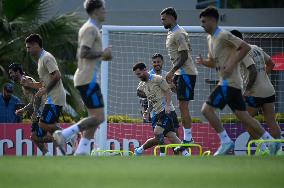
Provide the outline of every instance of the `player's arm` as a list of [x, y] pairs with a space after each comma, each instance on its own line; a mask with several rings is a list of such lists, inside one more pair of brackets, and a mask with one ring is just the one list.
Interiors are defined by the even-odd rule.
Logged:
[[33, 105], [31, 104], [33, 103], [30, 103], [26, 105], [22, 108], [15, 111], [17, 112], [15, 112], [17, 116], [18, 115], [21, 115], [25, 112], [31, 110], [32, 110]]
[[214, 62], [213, 58], [210, 57], [210, 55], [208, 55], [208, 59], [203, 59], [203, 58], [200, 53], [198, 57], [196, 57], [196, 61], [195, 61], [197, 64], [205, 66], [211, 68], [215, 68], [216, 66], [215, 62]]
[[249, 75], [248, 82], [246, 87], [246, 91], [249, 91], [251, 89], [255, 82], [257, 77], [257, 70], [255, 64], [253, 64], [248, 67], [247, 68], [249, 72]]
[[168, 89], [164, 92], [165, 96], [165, 100], [166, 104], [165, 111], [166, 113], [170, 113], [170, 109], [171, 97], [171, 92], [170, 88]]
[[179, 54], [178, 62], [175, 64], [169, 72], [173, 74], [184, 65], [185, 61], [186, 62], [188, 58], [188, 50], [183, 50], [178, 52]]
[[275, 65], [275, 64], [272, 59], [267, 53], [263, 52], [264, 54], [265, 66], [266, 72], [267, 74], [271, 73], [271, 72], [273, 69]]
[[35, 89], [37, 90], [43, 86], [41, 82], [32, 82], [32, 80], [28, 79], [23, 79], [22, 78], [21, 83], [22, 86], [30, 88]]
[[146, 94], [141, 90], [137, 89], [137, 96], [143, 98], [147, 98]]

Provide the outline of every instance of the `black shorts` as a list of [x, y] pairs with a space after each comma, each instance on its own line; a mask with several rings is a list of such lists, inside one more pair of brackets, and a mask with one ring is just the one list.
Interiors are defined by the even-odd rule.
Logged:
[[38, 122], [33, 122], [31, 128], [31, 132], [35, 132], [38, 137], [44, 137], [46, 135], [46, 131], [45, 131], [41, 128], [39, 126]]
[[[173, 123], [174, 129], [178, 129], [179, 128], [179, 124], [176, 112], [175, 111], [171, 111], [170, 113], [170, 117], [171, 117]], [[157, 114], [153, 112], [152, 115], [151, 122], [153, 130], [154, 129], [157, 123]]]
[[196, 75], [189, 75], [183, 74], [185, 75], [175, 75], [174, 78], [174, 83], [176, 87], [177, 95], [177, 99], [181, 101], [189, 101], [194, 99], [194, 91], [196, 80]]
[[43, 110], [41, 114], [40, 121], [46, 124], [53, 124], [59, 122], [59, 117], [62, 110], [62, 106], [60, 106], [52, 104], [45, 104]]
[[248, 106], [255, 108], [259, 108], [263, 106], [264, 104], [269, 103], [274, 103], [276, 99], [275, 100], [275, 95], [271, 95], [273, 96], [263, 98], [261, 97], [247, 96], [246, 95], [245, 100]]
[[79, 90], [82, 99], [86, 107], [89, 109], [101, 108], [104, 107], [104, 103], [103, 98], [100, 87], [98, 83], [91, 83], [89, 84], [75, 87]]
[[165, 113], [165, 111], [163, 111], [158, 114], [157, 115], [157, 121], [156, 126], [160, 126], [160, 127], [164, 128], [164, 130], [163, 135], [166, 136], [168, 132], [175, 132], [175, 130], [173, 124], [173, 120], [171, 116]]
[[227, 86], [223, 86], [217, 85], [214, 90], [210, 95], [207, 101], [205, 102], [209, 105], [216, 108], [222, 109], [228, 104], [232, 111], [238, 110], [239, 111], [244, 111], [246, 110], [246, 106], [243, 98], [241, 90], [233, 87]]

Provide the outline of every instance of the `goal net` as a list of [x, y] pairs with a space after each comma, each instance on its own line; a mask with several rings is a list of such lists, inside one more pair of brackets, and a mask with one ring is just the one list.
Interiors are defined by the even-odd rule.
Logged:
[[[132, 70], [132, 66], [139, 61], [144, 62], [151, 70], [151, 55], [158, 52], [164, 56], [164, 63], [163, 70], [169, 71], [172, 65], [166, 51], [165, 44], [167, 32], [163, 27], [157, 26], [103, 26], [103, 38], [104, 46], [113, 45], [113, 60], [107, 63], [103, 63], [101, 79], [102, 83], [102, 88], [107, 106], [106, 112], [109, 121], [108, 126], [104, 125], [100, 130], [100, 147], [106, 149], [116, 149], [127, 150], [137, 146], [143, 144], [146, 139], [153, 136], [152, 127], [148, 124], [142, 123], [142, 118], [141, 113], [142, 107], [136, 93], [136, 89], [139, 81], [134, 74]], [[200, 111], [202, 105], [214, 87], [217, 79], [216, 70], [197, 65], [198, 73], [195, 89], [195, 100], [191, 101], [189, 107], [191, 115], [193, 118], [193, 136], [196, 142], [202, 145], [204, 150], [208, 150], [215, 151], [219, 145], [219, 140], [216, 134], [208, 124]], [[244, 33], [244, 40], [251, 44], [255, 44], [259, 46], [272, 57], [277, 57], [277, 63], [281, 64], [284, 60], [281, 54], [284, 50], [284, 28], [261, 28], [239, 27], [222, 27], [227, 30], [237, 29]], [[240, 145], [236, 144], [235, 152], [243, 153], [249, 138], [240, 123], [236, 122], [229, 108], [226, 107], [223, 111], [218, 112], [229, 134], [234, 141], [240, 142]], [[185, 29], [189, 34], [192, 48], [192, 58], [195, 59], [200, 53], [203, 57], [207, 57], [208, 50], [206, 36], [202, 28], [198, 26], [190, 27], [186, 26]], [[284, 73], [280, 70], [276, 70], [271, 75], [272, 82], [276, 90], [276, 110], [279, 114], [284, 112], [283, 97], [284, 97], [283, 90], [284, 85], [283, 80]], [[173, 100], [178, 116], [180, 115], [175, 94], [173, 94]], [[181, 131], [181, 137], [182, 139], [182, 128]]]

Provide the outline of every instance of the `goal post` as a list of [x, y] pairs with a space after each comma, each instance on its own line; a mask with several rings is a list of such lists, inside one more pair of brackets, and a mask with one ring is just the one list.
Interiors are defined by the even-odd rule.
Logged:
[[[162, 26], [126, 26], [102, 25], [102, 33], [103, 49], [112, 44], [113, 48], [113, 60], [110, 62], [102, 62], [101, 71], [101, 87], [105, 104], [105, 113], [106, 121], [101, 125], [96, 134], [96, 138], [97, 148], [108, 150], [108, 132], [113, 130], [108, 130], [107, 119], [108, 115], [127, 115], [133, 118], [142, 118], [139, 111], [140, 107], [138, 99], [136, 95], [136, 90], [138, 81], [132, 71], [132, 65], [138, 61], [144, 61], [149, 68], [151, 67], [151, 55], [156, 52], [161, 53], [164, 57], [165, 61], [164, 70], [169, 71], [171, 64], [165, 46], [167, 30]], [[234, 29], [238, 30], [244, 34], [244, 40], [251, 44], [255, 44], [263, 48], [271, 56], [278, 53], [284, 52], [284, 27], [233, 27], [235, 26], [225, 27], [220, 27], [229, 31]], [[197, 68], [199, 73], [197, 83], [195, 89], [195, 100], [190, 103], [190, 111], [192, 116], [205, 121], [200, 112], [201, 106], [206, 99], [212, 89], [212, 82], [218, 79], [215, 70], [210, 70], [206, 68], [198, 66]], [[206, 37], [207, 35], [201, 26], [182, 26], [189, 34], [193, 60], [200, 54], [207, 58], [207, 50], [208, 52]], [[283, 97], [283, 75], [281, 71], [272, 77], [277, 80], [272, 80], [277, 91], [277, 101], [276, 108], [277, 112], [284, 112]], [[218, 114], [231, 115], [230, 109], [226, 109]], [[173, 97], [176, 109], [179, 112], [176, 99]], [[117, 137], [121, 137], [121, 133], [117, 133]]]

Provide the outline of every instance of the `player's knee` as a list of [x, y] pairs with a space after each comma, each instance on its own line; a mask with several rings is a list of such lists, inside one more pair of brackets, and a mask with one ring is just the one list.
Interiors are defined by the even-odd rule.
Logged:
[[208, 114], [209, 112], [210, 114], [210, 107], [205, 103], [204, 103], [201, 109], [201, 113], [204, 115]]
[[155, 138], [159, 145], [163, 145], [164, 143], [164, 135], [162, 134], [155, 134]]

